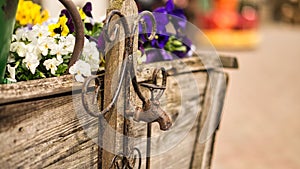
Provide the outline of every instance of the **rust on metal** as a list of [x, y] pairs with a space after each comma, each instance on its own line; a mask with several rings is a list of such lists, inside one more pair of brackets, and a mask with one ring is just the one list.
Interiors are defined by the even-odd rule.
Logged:
[[[142, 158], [140, 150], [137, 148], [132, 148], [134, 149], [130, 152], [129, 156], [124, 153], [121, 152], [114, 156], [114, 157], [109, 168], [110, 169], [112, 169], [114, 167], [118, 169], [122, 168], [123, 169], [133, 169], [136, 165], [137, 163], [137, 168], [140, 169], [141, 167], [142, 162]], [[131, 164], [129, 159], [133, 158], [133, 163]], [[137, 154], [134, 153], [136, 152]]]
[[[120, 30], [120, 25], [124, 29], [125, 35], [130, 35], [125, 38], [125, 45], [122, 64], [121, 65], [121, 70], [117, 87], [109, 104], [100, 111], [94, 112], [90, 110], [85, 97], [89, 86], [92, 80], [96, 80], [96, 84], [98, 84], [97, 90], [101, 88], [101, 83], [98, 79], [99, 75], [90, 76], [86, 80], [83, 86], [82, 95], [82, 103], [84, 108], [89, 115], [100, 118], [105, 116], [113, 107], [116, 103], [121, 91], [122, 86], [125, 82], [125, 97], [126, 101], [125, 104], [123, 132], [123, 152], [119, 152], [112, 160], [110, 168], [114, 167], [117, 168], [133, 168], [136, 164], [138, 158], [138, 168], [141, 168], [141, 153], [138, 148], [128, 149], [128, 117], [132, 117], [136, 121], [143, 121], [147, 123], [147, 149], [146, 168], [150, 168], [151, 144], [151, 124], [155, 122], [159, 123], [160, 129], [164, 131], [168, 130], [172, 125], [172, 121], [168, 115], [160, 106], [159, 100], [162, 96], [166, 88], [167, 78], [167, 74], [164, 68], [156, 69], [153, 74], [151, 83], [138, 83], [137, 81], [135, 69], [133, 62], [133, 47], [134, 35], [140, 23], [143, 28], [143, 32], [145, 39], [152, 40], [156, 33], [156, 24], [155, 19], [152, 13], [147, 11], [142, 12], [137, 18], [131, 30], [125, 17], [117, 10], [113, 10], [107, 15], [106, 24], [103, 29], [105, 40], [110, 43], [114, 42], [116, 40], [117, 34]], [[131, 78], [131, 83], [136, 94], [142, 102], [142, 107], [136, 107], [134, 112], [130, 111], [132, 106], [129, 101], [130, 97], [130, 80]], [[151, 34], [149, 36], [145, 31], [147, 25], [143, 19], [145, 15], [150, 16], [152, 24]], [[144, 87], [150, 90], [151, 94], [150, 98], [145, 97], [141, 91], [140, 87]], [[109, 30], [109, 24], [114, 16], [118, 16], [120, 18], [114, 25], [114, 27]], [[161, 72], [162, 77], [160, 86], [157, 84], [159, 72]], [[96, 90], [96, 97], [98, 95]], [[137, 153], [137, 155], [133, 154]]]
[[75, 26], [75, 30], [76, 36], [75, 34], [76, 39], [75, 44], [71, 58], [69, 62], [69, 68], [78, 60], [82, 52], [82, 51], [84, 44], [84, 30], [83, 23], [81, 19], [80, 15], [76, 6], [73, 2], [72, 0], [59, 0], [69, 12], [71, 16]]

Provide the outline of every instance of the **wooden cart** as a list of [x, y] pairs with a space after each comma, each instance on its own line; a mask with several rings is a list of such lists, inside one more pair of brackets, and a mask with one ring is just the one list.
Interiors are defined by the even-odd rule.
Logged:
[[[77, 119], [90, 118], [86, 113], [76, 113], [75, 109], [80, 109], [75, 106], [82, 107], [80, 100], [76, 101], [71, 89], [80, 88], [82, 84], [73, 82], [72, 76], [69, 75], [56, 78], [43, 79], [6, 85], [0, 85], [0, 157], [0, 165], [4, 168], [97, 168], [98, 156], [98, 145], [92, 140], [97, 138], [98, 118], [93, 118], [84, 125]], [[210, 85], [207, 76], [207, 69], [203, 67], [199, 58], [188, 58], [180, 61], [193, 68], [192, 72], [186, 72], [193, 74], [199, 85], [199, 91], [203, 97], [198, 104], [201, 112], [196, 121], [190, 133], [183, 140], [179, 145], [164, 154], [152, 158], [152, 168], [209, 168], [212, 155], [214, 140], [214, 134], [205, 144], [201, 144], [198, 140], [199, 133], [211, 106], [217, 106], [216, 113], [221, 113], [224, 99], [224, 93], [226, 89], [221, 86], [213, 90], [206, 87]], [[171, 86], [176, 83], [169, 77], [168, 86], [169, 90], [166, 91], [166, 96], [162, 102], [167, 102], [171, 105], [165, 105], [164, 110], [175, 116], [179, 108], [176, 104], [180, 96], [178, 96]], [[237, 68], [237, 64], [235, 58], [225, 57], [221, 57], [224, 68]], [[168, 67], [173, 72], [177, 72], [171, 76], [184, 76], [185, 72], [176, 71], [176, 67]], [[89, 130], [94, 132], [93, 138], [86, 134], [83, 126]], [[213, 72], [214, 78], [218, 78], [219, 72], [212, 69], [208, 70]], [[189, 92], [188, 82], [185, 83], [186, 87], [181, 88]], [[85, 117], [79, 117], [78, 115], [87, 116]], [[211, 97], [214, 95], [218, 97]]]
[[[81, 91], [83, 84], [75, 82], [70, 74], [60, 77], [36, 80], [25, 82], [19, 82], [14, 84], [0, 85], [0, 167], [6, 168], [109, 168], [112, 159], [111, 153], [103, 151], [98, 145], [101, 125], [98, 118], [94, 118], [87, 114], [83, 108], [81, 100]], [[147, 69], [151, 73], [151, 67], [162, 66], [166, 68], [168, 74], [167, 87], [164, 96], [160, 99], [163, 108], [169, 115], [175, 124], [174, 126], [179, 124], [183, 130], [187, 126], [191, 126], [186, 134], [172, 147], [164, 152], [151, 157], [151, 168], [198, 168], [205, 169], [210, 167], [212, 157], [215, 133], [211, 133], [211, 137], [203, 143], [199, 140], [202, 128], [206, 126], [218, 126], [225, 96], [226, 84], [229, 76], [220, 69], [223, 68], [237, 68], [237, 60], [232, 57], [220, 56], [221, 62], [213, 60], [209, 56], [201, 55], [201, 57], [192, 57], [184, 59], [143, 65], [137, 67], [137, 73], [138, 83], [147, 80], [147, 75], [142, 74]], [[146, 128], [145, 123], [130, 122], [129, 133], [134, 137], [145, 136]], [[157, 137], [153, 144], [153, 150], [159, 149], [165, 138], [157, 125], [152, 125], [152, 131]], [[189, 116], [189, 112], [196, 108], [197, 113], [193, 122], [187, 121], [178, 121], [179, 116]], [[114, 129], [123, 130], [116, 116], [112, 116], [109, 123], [114, 122]], [[190, 81], [185, 80], [185, 76], [193, 76], [197, 90], [190, 90]], [[191, 104], [182, 105], [182, 96], [178, 93], [184, 93], [188, 96], [184, 100]], [[104, 140], [114, 146], [118, 146], [118, 140]], [[128, 3], [122, 10], [125, 11], [132, 8]], [[115, 55], [120, 55], [121, 48], [115, 51]], [[205, 121], [209, 121], [210, 125], [205, 125]], [[190, 69], [183, 69], [183, 65]], [[121, 2], [132, 2], [127, 0]], [[103, 76], [98, 77], [103, 80]]]

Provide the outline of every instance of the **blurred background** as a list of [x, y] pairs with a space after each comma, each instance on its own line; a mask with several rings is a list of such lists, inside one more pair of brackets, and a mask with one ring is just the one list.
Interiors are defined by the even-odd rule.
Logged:
[[[229, 82], [222, 119], [217, 137], [213, 160], [212, 169], [300, 169], [300, 74], [300, 29], [300, 0], [184, 0], [174, 0], [177, 6], [184, 8], [189, 20], [203, 30], [214, 45], [219, 53], [231, 55], [238, 58], [240, 68], [236, 70], [226, 70], [229, 74]], [[94, 15], [101, 20], [105, 14], [105, 9], [108, 3], [104, 0], [90, 0], [94, 5]], [[140, 9], [152, 9], [163, 4], [163, 1], [155, 0], [137, 0]], [[62, 7], [57, 1], [39, 1], [49, 10], [53, 18]], [[79, 6], [87, 1], [74, 0]]]

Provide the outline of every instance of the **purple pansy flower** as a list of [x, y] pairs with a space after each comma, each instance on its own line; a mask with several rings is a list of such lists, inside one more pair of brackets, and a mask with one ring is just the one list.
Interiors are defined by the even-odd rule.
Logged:
[[98, 39], [97, 46], [99, 51], [104, 54], [105, 46], [105, 42], [104, 35], [105, 34], [101, 33]]
[[183, 46], [187, 47], [186, 48], [186, 51], [173, 51], [174, 54], [180, 58], [182, 58], [186, 57], [188, 52], [191, 50], [192, 42], [190, 39], [185, 36], [185, 37], [180, 38], [182, 39], [178, 39], [182, 42]]
[[169, 38], [169, 37], [168, 35], [160, 34], [162, 35], [158, 34], [151, 42], [151, 46], [154, 47], [158, 48], [163, 49], [167, 42], [168, 42]]
[[[165, 7], [162, 7], [155, 9], [153, 14], [155, 18], [157, 27], [156, 35], [154, 39], [150, 41], [146, 39], [143, 30], [146, 34], [148, 36], [151, 34], [152, 28], [151, 18], [147, 15], [143, 17], [144, 21], [146, 25], [146, 30], [144, 30], [142, 24], [139, 24], [139, 35], [138, 48], [142, 53], [142, 55], [146, 54], [146, 63], [156, 62], [161, 61], [168, 60], [172, 60], [178, 58], [182, 58], [187, 56], [187, 54], [191, 48], [192, 43], [190, 39], [187, 38], [183, 33], [186, 27], [186, 18], [182, 9], [177, 9], [174, 4], [172, 0], [168, 0]], [[105, 40], [102, 32], [99, 37], [97, 42], [97, 46], [100, 52], [104, 53], [105, 45]], [[176, 31], [176, 35], [167, 32], [166, 26], [171, 22], [173, 24]], [[170, 40], [171, 35], [173, 40], [176, 40], [182, 42], [182, 46], [173, 46], [171, 38]], [[176, 16], [171, 18], [170, 15]], [[186, 47], [183, 50], [182, 47]], [[166, 44], [169, 43], [169, 45]]]
[[[176, 8], [172, 0], [168, 0], [165, 7], [161, 7], [157, 8], [152, 12], [155, 18], [157, 27], [156, 35], [154, 39], [148, 42], [144, 37], [142, 30], [142, 26], [140, 24], [140, 39], [142, 43], [139, 43], [139, 49], [143, 51], [145, 50], [147, 57], [146, 63], [159, 61], [166, 60], [171, 60], [177, 58], [181, 58], [185, 57], [191, 48], [189, 47], [193, 44], [191, 42], [183, 33], [186, 28], [186, 22], [187, 24], [186, 18], [182, 9]], [[169, 42], [171, 36], [175, 37], [178, 40], [182, 42], [182, 47], [183, 45], [187, 50], [180, 50], [172, 49], [172, 53], [166, 52], [166, 44]], [[151, 20], [149, 16], [144, 16], [144, 20], [147, 26], [147, 33], [149, 36], [151, 31], [152, 27]], [[166, 27], [171, 21], [175, 29], [177, 35], [173, 35], [170, 33], [168, 33]], [[171, 55], [173, 54], [177, 57]]]
[[146, 56], [147, 56], [146, 61], [146, 63], [156, 62], [161, 61], [168, 60], [172, 60], [174, 59], [172, 55], [168, 52], [162, 49], [158, 49], [152, 48], [151, 49], [145, 50]]
[[[159, 15], [159, 17], [156, 17], [156, 20], [163, 20], [164, 25], [166, 25], [170, 20], [174, 26], [177, 32], [180, 29], [185, 29], [186, 25], [186, 17], [183, 10], [175, 7], [173, 0], [168, 0], [165, 7], [160, 7], [154, 10], [153, 12], [155, 12], [164, 14], [166, 15]], [[175, 17], [169, 17], [168, 15], [177, 16]]]
[[93, 26], [95, 26], [91, 23], [86, 23], [84, 24], [86, 29], [89, 31], [93, 30]]
[[73, 23], [72, 18], [69, 12], [67, 11], [69, 10], [63, 9], [61, 12], [60, 17], [65, 15], [68, 19], [67, 23], [65, 24], [68, 26], [70, 33], [73, 33], [75, 29], [75, 27]]
[[85, 14], [89, 17], [93, 18], [92, 15], [91, 10], [92, 12], [92, 6], [91, 2], [87, 2], [82, 9]]
[[[156, 32], [157, 34], [168, 35], [167, 33], [166, 26], [168, 23], [168, 19], [157, 19], [165, 16], [165, 15], [157, 13], [153, 13], [156, 21]], [[144, 22], [146, 25], [146, 32], [147, 36], [150, 36], [152, 29], [152, 23], [150, 17], [146, 15], [146, 16], [143, 17], [144, 21]], [[147, 41], [144, 36], [144, 30], [142, 24], [139, 24], [139, 37], [143, 42]]]
[[[67, 23], [66, 23], [69, 29], [70, 33], [73, 33], [75, 29], [75, 27], [71, 16], [68, 10], [64, 9], [61, 12], [60, 17], [64, 15], [68, 18], [68, 19]], [[83, 11], [87, 16], [92, 18], [92, 12], [91, 14], [92, 8], [92, 6], [91, 2], [87, 2], [82, 9]], [[90, 31], [91, 29], [92, 31], [93, 24], [91, 23], [85, 23], [85, 28]]]

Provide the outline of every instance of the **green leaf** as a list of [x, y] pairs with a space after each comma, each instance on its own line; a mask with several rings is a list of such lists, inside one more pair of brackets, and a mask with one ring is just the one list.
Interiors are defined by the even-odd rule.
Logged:
[[172, 44], [176, 46], [182, 46], [183, 45], [182, 42], [178, 40], [174, 40], [173, 42], [172, 40]]
[[38, 72], [39, 76], [43, 78], [46, 78], [45, 74], [43, 72], [39, 71]]
[[186, 52], [187, 49], [186, 46], [181, 46], [176, 48], [173, 50], [176, 51]]
[[61, 75], [65, 73], [68, 68], [68, 65], [64, 63], [62, 64], [60, 64], [57, 69], [56, 74], [57, 75]]
[[4, 84], [10, 84], [14, 82], [9, 81], [6, 77], [3, 81]]
[[25, 70], [27, 69], [28, 70], [24, 62], [23, 64], [22, 62], [21, 67], [24, 71]]
[[63, 57], [64, 61], [66, 59], [70, 59], [71, 57], [71, 55], [64, 55]]

